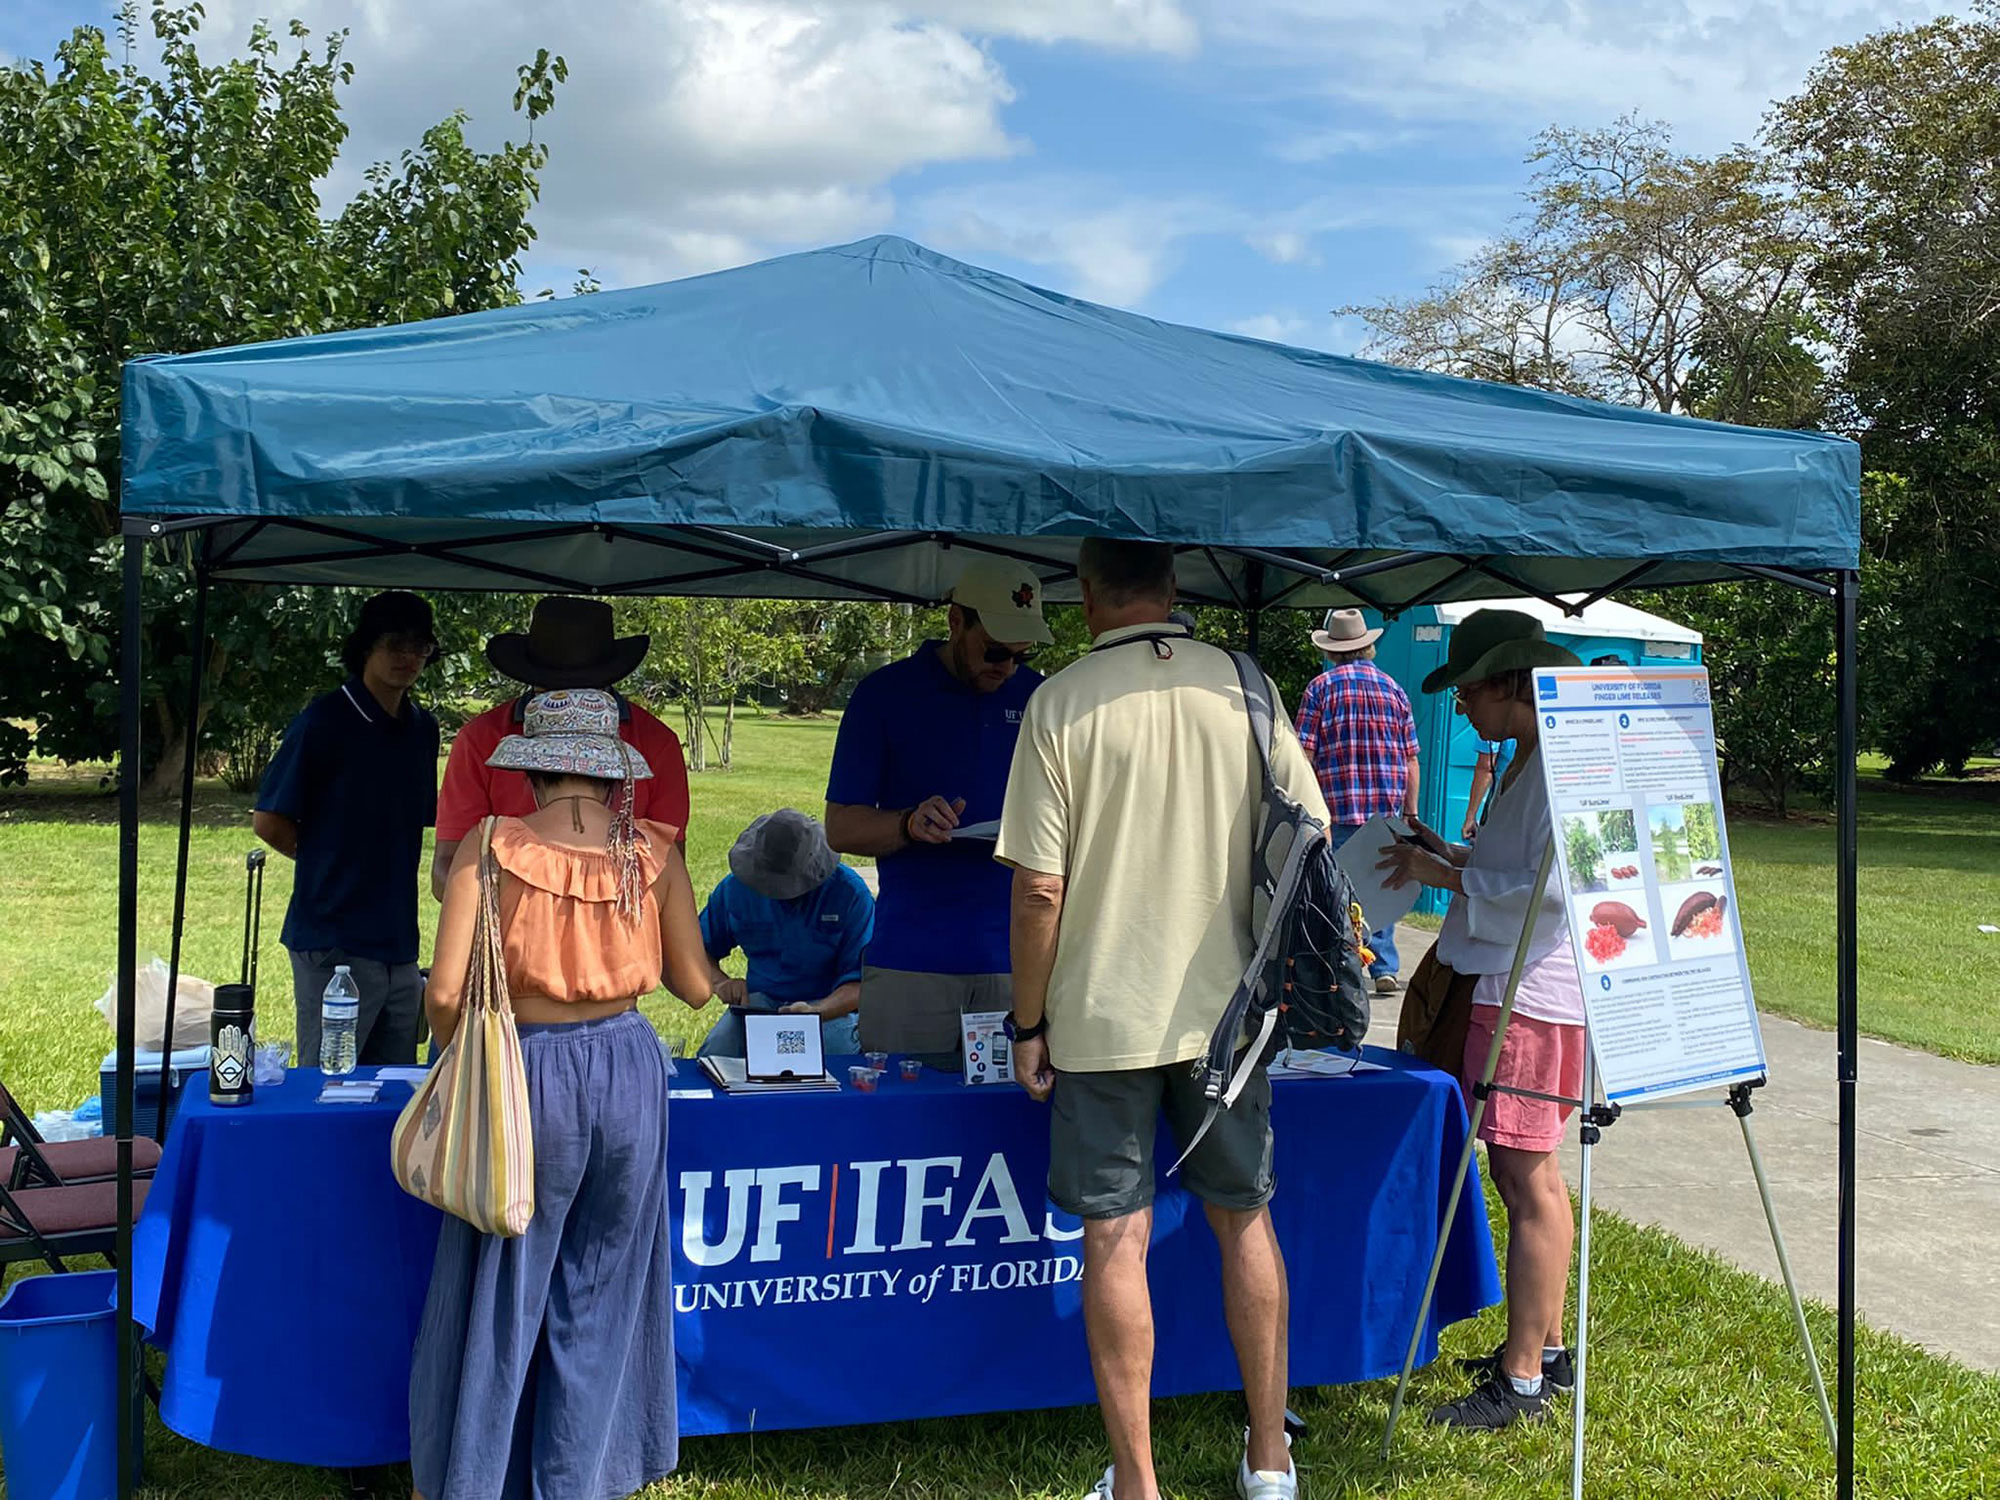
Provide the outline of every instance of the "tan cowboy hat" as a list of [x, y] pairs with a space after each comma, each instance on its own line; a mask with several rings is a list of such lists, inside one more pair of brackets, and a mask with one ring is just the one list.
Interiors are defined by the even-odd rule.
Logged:
[[646, 634], [614, 639], [613, 609], [603, 601], [551, 595], [535, 604], [528, 633], [502, 633], [488, 640], [486, 658], [499, 673], [535, 688], [608, 688], [633, 672], [644, 658], [650, 642]]
[[1312, 632], [1311, 639], [1316, 648], [1329, 655], [1350, 653], [1366, 649], [1380, 639], [1384, 632], [1382, 628], [1368, 629], [1362, 611], [1355, 609], [1334, 609], [1327, 612], [1321, 629]]

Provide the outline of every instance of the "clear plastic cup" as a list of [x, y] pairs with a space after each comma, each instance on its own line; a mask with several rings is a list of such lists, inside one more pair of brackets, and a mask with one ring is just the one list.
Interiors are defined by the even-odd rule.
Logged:
[[869, 1051], [864, 1054], [867, 1064], [878, 1073], [887, 1073], [890, 1054], [885, 1051]]
[[855, 1065], [848, 1068], [851, 1086], [860, 1092], [876, 1092], [881, 1075], [880, 1070], [864, 1065]]
[[900, 1071], [902, 1079], [906, 1081], [915, 1081], [919, 1079], [923, 1070], [923, 1065], [921, 1061], [915, 1058], [903, 1058], [900, 1063]]

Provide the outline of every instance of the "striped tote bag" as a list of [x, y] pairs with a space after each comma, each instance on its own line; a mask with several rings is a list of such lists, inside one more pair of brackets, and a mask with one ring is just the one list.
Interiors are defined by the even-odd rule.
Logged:
[[392, 1134], [392, 1166], [398, 1182], [410, 1194], [491, 1234], [510, 1238], [524, 1233], [534, 1213], [534, 1157], [524, 1065], [503, 966], [498, 907], [498, 870], [490, 848], [494, 818], [483, 821], [480, 834], [479, 899], [461, 1017], [454, 1037], [398, 1119]]

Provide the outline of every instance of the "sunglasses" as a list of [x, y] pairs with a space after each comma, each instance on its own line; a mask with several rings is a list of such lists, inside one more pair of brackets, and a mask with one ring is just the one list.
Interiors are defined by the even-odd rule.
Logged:
[[1034, 656], [1035, 648], [1030, 647], [1017, 651], [1011, 651], [1002, 645], [990, 644], [984, 649], [983, 660], [989, 665], [999, 665], [1010, 661], [1016, 666], [1024, 665]]

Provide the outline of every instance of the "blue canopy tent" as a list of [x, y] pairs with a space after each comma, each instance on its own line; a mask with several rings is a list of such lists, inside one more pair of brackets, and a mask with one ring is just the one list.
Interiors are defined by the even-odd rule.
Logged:
[[1737, 428], [1391, 367], [1155, 321], [1046, 291], [893, 238], [878, 238], [678, 282], [409, 325], [134, 361], [126, 367], [123, 414], [125, 573], [118, 1130], [129, 1137], [138, 809], [139, 579], [148, 544], [187, 545], [201, 580], [465, 589], [938, 600], [957, 571], [954, 549], [1006, 553], [1037, 565], [1053, 601], [1073, 597], [1075, 544], [1091, 533], [1174, 542], [1185, 597], [1245, 609], [1366, 604], [1391, 614], [1418, 604], [1523, 593], [1575, 608], [1619, 590], [1759, 576], [1828, 597], [1840, 613], [1840, 1494], [1851, 1494], [1854, 1108], [1854, 629], [1859, 541], [1859, 454], [1852, 442], [1820, 435]]

